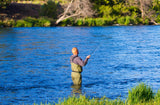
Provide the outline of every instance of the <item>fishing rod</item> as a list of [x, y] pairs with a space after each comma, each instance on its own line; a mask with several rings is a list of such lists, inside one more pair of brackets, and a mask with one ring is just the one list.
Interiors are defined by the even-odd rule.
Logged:
[[93, 55], [96, 50], [98, 49], [101, 44], [100, 42], [97, 47], [92, 51], [90, 55]]

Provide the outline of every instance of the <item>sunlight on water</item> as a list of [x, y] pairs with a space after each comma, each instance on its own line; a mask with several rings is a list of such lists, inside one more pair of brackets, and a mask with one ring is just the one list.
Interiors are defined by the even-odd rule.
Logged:
[[[105, 96], [112, 99], [116, 99], [118, 97], [125, 99], [128, 94], [128, 90], [140, 82], [144, 82], [152, 86], [152, 87], [156, 92], [160, 86], [159, 74], [160, 76], [160, 26], [113, 26], [109, 27], [70, 27], [34, 28], [12, 28], [0, 29], [0, 100], [0, 104], [6, 105], [9, 104], [30, 104], [44, 102], [58, 102], [59, 98], [63, 99], [74, 94], [84, 94], [91, 97], [101, 97]], [[91, 54], [91, 57], [82, 74], [83, 78], [82, 87], [73, 86], [71, 78], [70, 59], [72, 47], [78, 47], [80, 53], [79, 55], [83, 60], [87, 55]]]

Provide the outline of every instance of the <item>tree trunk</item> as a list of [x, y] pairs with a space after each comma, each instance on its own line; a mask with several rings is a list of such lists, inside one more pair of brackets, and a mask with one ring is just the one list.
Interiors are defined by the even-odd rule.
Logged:
[[57, 24], [55, 25], [60, 24], [58, 23], [64, 20], [68, 18], [65, 17], [68, 11], [72, 4], [74, 0], [71, 0], [71, 1], [67, 8], [61, 17], [57, 20], [55, 24]]
[[143, 2], [144, 4], [143, 0], [140, 0], [140, 4], [141, 16], [144, 22], [144, 14], [145, 16], [144, 9], [143, 10], [144, 6]]

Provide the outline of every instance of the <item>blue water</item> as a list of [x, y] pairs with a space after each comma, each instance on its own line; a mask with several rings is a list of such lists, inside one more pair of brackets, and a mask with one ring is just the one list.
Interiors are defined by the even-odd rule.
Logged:
[[[160, 26], [111, 26], [109, 27], [58, 27], [44, 28], [40, 27], [30, 28], [12, 28], [0, 29], [0, 99], [0, 104], [5, 105], [12, 104], [16, 105], [25, 104], [56, 102], [61, 98], [62, 100], [74, 94], [84, 94], [91, 97], [101, 97], [105, 96], [112, 99], [119, 97], [123, 99], [126, 99], [129, 90], [141, 82], [143, 82], [151, 86], [155, 93], [159, 89], [160, 85]], [[82, 74], [83, 78], [82, 86], [78, 87], [72, 86], [70, 63], [69, 59], [72, 54], [71, 51], [72, 47], [78, 47], [80, 53], [79, 55], [83, 60], [88, 55], [92, 53], [91, 57], [86, 65]]]

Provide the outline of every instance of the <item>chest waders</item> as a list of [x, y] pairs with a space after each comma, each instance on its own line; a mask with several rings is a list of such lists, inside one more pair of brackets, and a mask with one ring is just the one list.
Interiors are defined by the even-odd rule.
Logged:
[[[71, 61], [71, 65], [72, 73], [71, 74], [72, 80], [75, 86], [76, 85], [80, 85], [82, 83], [82, 79], [81, 72], [83, 71], [81, 66], [76, 64], [72, 62]], [[74, 57], [72, 60], [73, 62]]]

